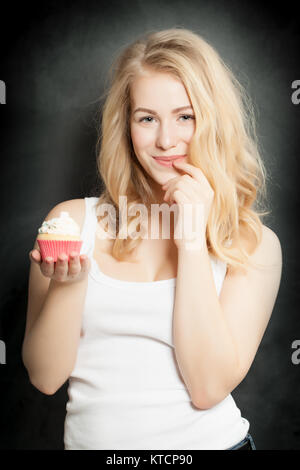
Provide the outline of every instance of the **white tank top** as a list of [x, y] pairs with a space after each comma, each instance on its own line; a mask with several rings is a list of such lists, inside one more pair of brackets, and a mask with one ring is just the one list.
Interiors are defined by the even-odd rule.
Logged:
[[[176, 450], [223, 450], [233, 446], [245, 437], [249, 428], [249, 422], [242, 417], [230, 393], [222, 402], [207, 410], [200, 410], [194, 406], [178, 368], [175, 357], [172, 335], [172, 323], [176, 278], [151, 282], [135, 282], [119, 280], [108, 276], [101, 272], [96, 260], [92, 258], [97, 222], [95, 207], [98, 197], [85, 198], [85, 218], [81, 234], [83, 241], [82, 252], [90, 257], [91, 263], [82, 321], [82, 329], [75, 366], [69, 379], [67, 410], [65, 422], [64, 437], [65, 450], [78, 449], [106, 450], [147, 449]], [[226, 271], [226, 264], [210, 256], [216, 288], [219, 296]]]

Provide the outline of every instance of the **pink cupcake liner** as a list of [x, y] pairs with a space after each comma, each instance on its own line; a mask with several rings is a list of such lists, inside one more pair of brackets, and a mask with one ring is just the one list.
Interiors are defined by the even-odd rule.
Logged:
[[40, 249], [41, 256], [43, 260], [47, 257], [52, 257], [56, 263], [59, 254], [64, 253], [68, 256], [68, 260], [71, 252], [74, 251], [79, 254], [82, 246], [83, 241], [59, 240], [41, 240], [37, 239], [38, 244]]

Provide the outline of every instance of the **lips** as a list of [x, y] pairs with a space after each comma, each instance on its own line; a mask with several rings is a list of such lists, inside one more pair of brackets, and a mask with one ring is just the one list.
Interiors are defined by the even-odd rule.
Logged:
[[153, 158], [160, 161], [164, 161], [168, 162], [176, 160], [180, 158], [183, 158], [187, 156], [185, 155], [174, 155], [172, 156], [165, 157], [163, 156], [154, 156]]
[[162, 166], [169, 167], [169, 168], [173, 167], [173, 162], [176, 160], [182, 160], [187, 157], [185, 156], [187, 155], [177, 155], [179, 156], [161, 157], [153, 157], [157, 164]]

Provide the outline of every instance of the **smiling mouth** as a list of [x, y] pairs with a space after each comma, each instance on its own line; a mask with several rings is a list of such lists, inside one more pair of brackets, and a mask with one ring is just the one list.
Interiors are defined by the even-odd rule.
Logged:
[[184, 156], [177, 156], [167, 158], [153, 157], [157, 164], [161, 166], [172, 168], [173, 166], [174, 161], [177, 161], [182, 160], [187, 157], [183, 155]]
[[156, 157], [154, 156], [152, 157], [156, 160], [170, 162], [176, 160], [180, 158], [184, 158], [187, 156], [185, 155], [175, 155], [167, 157], [159, 156]]

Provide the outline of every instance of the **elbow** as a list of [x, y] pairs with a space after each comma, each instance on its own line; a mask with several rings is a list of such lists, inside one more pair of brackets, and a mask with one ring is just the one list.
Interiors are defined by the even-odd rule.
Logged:
[[46, 389], [40, 388], [39, 391], [44, 394], [49, 395], [54, 395], [57, 391], [57, 389], [48, 389], [48, 388]]
[[47, 395], [51, 395], [55, 394], [58, 389], [58, 387], [49, 386], [48, 384], [46, 385], [45, 381], [42, 380], [35, 375], [32, 374], [29, 370], [23, 359], [23, 363], [27, 372], [28, 377], [29, 381], [34, 388], [35, 388], [42, 393]]
[[58, 377], [58, 380], [51, 380], [53, 379], [53, 375], [50, 376], [52, 377], [47, 377], [35, 374], [30, 374], [28, 373], [30, 383], [38, 390], [42, 393], [48, 395], [53, 395], [68, 381], [70, 374], [64, 375], [60, 377]]
[[36, 381], [36, 380], [30, 378], [30, 381], [33, 386], [42, 393], [48, 395], [54, 395], [58, 389], [57, 387], [47, 386], [46, 385]]
[[[42, 373], [40, 367], [37, 371], [36, 368], [33, 371], [33, 367], [29, 367], [29, 361], [26, 361], [26, 357], [23, 350], [22, 353], [22, 358], [23, 364], [27, 372], [28, 378], [31, 384], [39, 391], [44, 394], [49, 395], [54, 395], [63, 385], [68, 379], [70, 375], [70, 373], [65, 374], [61, 375], [54, 374], [53, 372], [45, 374], [45, 369]], [[44, 367], [41, 368], [44, 369]]]
[[193, 399], [192, 402], [195, 407], [201, 410], [206, 410], [212, 408], [222, 401], [224, 399], [217, 400], [209, 399], [205, 399], [202, 397], [199, 399]]
[[62, 387], [64, 383], [68, 380], [69, 376], [64, 376], [57, 381], [53, 381], [49, 376], [49, 381], [47, 377], [46, 377], [36, 373], [36, 371], [33, 375], [33, 371], [29, 371], [27, 367], [25, 366], [27, 370], [28, 377], [29, 381], [34, 388], [35, 388], [42, 393], [48, 395], [53, 395]]
[[213, 395], [205, 393], [200, 393], [202, 394], [197, 394], [196, 396], [192, 397], [192, 402], [195, 407], [202, 410], [206, 410], [212, 408], [222, 402], [222, 401], [229, 395], [225, 393], [221, 393], [217, 395]]
[[195, 407], [201, 409], [209, 409], [217, 405], [226, 399], [231, 393], [234, 389], [241, 381], [241, 373], [235, 375], [234, 380], [226, 381], [227, 382], [214, 381], [208, 384], [208, 380], [205, 381], [206, 385], [204, 389], [194, 387], [193, 392], [195, 393], [191, 393], [192, 402]]

